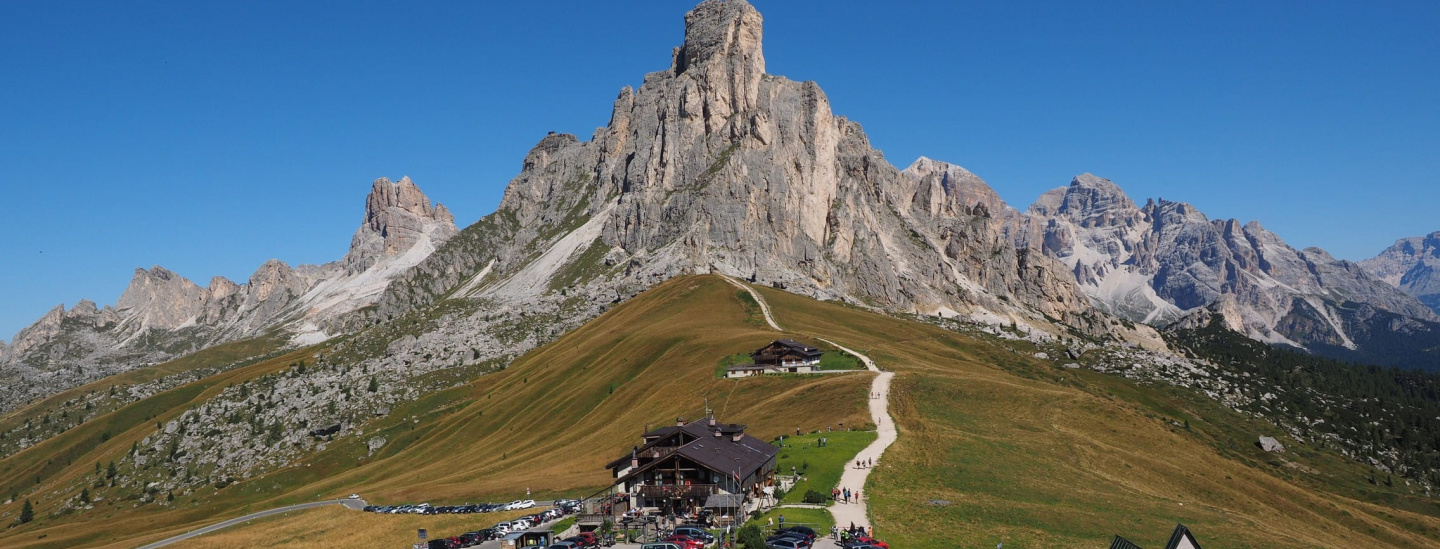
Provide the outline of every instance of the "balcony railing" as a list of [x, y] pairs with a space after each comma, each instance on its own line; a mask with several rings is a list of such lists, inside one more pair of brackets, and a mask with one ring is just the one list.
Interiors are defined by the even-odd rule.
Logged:
[[716, 493], [716, 484], [691, 484], [689, 485], [646, 485], [638, 486], [637, 492], [641, 497], [652, 498], [702, 498]]

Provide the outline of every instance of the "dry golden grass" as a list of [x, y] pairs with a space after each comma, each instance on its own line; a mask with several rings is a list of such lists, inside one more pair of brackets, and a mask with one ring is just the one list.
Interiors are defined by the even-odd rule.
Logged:
[[[1368, 493], [1357, 484], [1365, 469], [1323, 450], [1306, 459], [1297, 450], [1276, 458], [1249, 445], [1265, 426], [1177, 389], [1136, 386], [1131, 382], [1091, 372], [1060, 371], [1004, 349], [923, 324], [898, 320], [764, 289], [782, 325], [804, 332], [833, 334], [836, 342], [870, 354], [882, 367], [898, 371], [891, 404], [901, 435], [871, 479], [872, 513], [882, 536], [905, 547], [1050, 547], [1103, 548], [1117, 532], [1145, 547], [1162, 546], [1177, 521], [1189, 525], [1206, 547], [1440, 547], [1440, 508], [1431, 500], [1395, 493]], [[1316, 473], [1266, 463], [1276, 459], [1291, 460]], [[1189, 418], [1191, 430], [1174, 427], [1166, 418]], [[930, 505], [931, 500], [949, 500], [947, 506]]]
[[416, 541], [418, 529], [427, 529], [430, 539], [455, 536], [534, 513], [537, 509], [496, 513], [461, 515], [395, 515], [368, 513], [345, 509], [339, 506], [326, 506], [268, 517], [215, 532], [169, 546], [175, 549], [250, 549], [262, 547], [274, 549], [308, 549], [318, 547], [342, 547], [348, 549], [394, 549], [407, 547]]
[[[749, 424], [751, 433], [765, 439], [800, 428], [809, 431], [837, 424], [857, 425], [866, 422], [865, 399], [872, 373], [728, 380], [714, 376], [718, 358], [751, 350], [782, 335], [767, 329], [749, 313], [734, 289], [716, 277], [692, 277], [667, 282], [615, 308], [597, 320], [521, 358], [505, 370], [397, 407], [388, 416], [361, 427], [365, 435], [343, 439], [301, 464], [218, 490], [208, 487], [168, 508], [117, 503], [0, 532], [0, 547], [135, 546], [254, 511], [359, 492], [376, 505], [428, 501], [435, 504], [516, 499], [530, 489], [537, 498], [589, 495], [611, 483], [605, 464], [638, 443], [643, 428], [701, 416], [707, 398], [721, 420]], [[228, 383], [276, 370], [296, 358], [288, 356], [211, 378], [194, 387], [156, 419], [164, 420], [203, 400]], [[101, 446], [96, 453], [82, 455], [52, 482], [59, 486], [93, 472], [93, 462], [122, 455], [129, 445], [154, 426], [144, 421]], [[374, 457], [365, 452], [365, 441], [379, 434], [389, 441]], [[32, 462], [45, 454], [27, 452]], [[24, 478], [22, 467], [12, 477]]]
[[[802, 341], [818, 334], [868, 354], [897, 373], [892, 409], [901, 433], [867, 486], [879, 532], [900, 547], [1086, 547], [1103, 547], [1116, 532], [1149, 547], [1160, 545], [1176, 521], [1192, 526], [1206, 547], [1435, 547], [1440, 536], [1437, 502], [1362, 483], [1364, 468], [1324, 450], [1298, 449], [1277, 458], [1249, 446], [1255, 434], [1271, 428], [1183, 391], [1146, 386], [1091, 372], [1060, 371], [1003, 348], [933, 327], [762, 288], [781, 324]], [[864, 422], [870, 373], [723, 381], [713, 375], [717, 358], [757, 347], [776, 337], [749, 313], [733, 288], [714, 277], [691, 277], [670, 281], [616, 308], [596, 321], [518, 360], [509, 369], [408, 403], [298, 467], [282, 470], [166, 508], [115, 505], [0, 532], [0, 547], [134, 546], [256, 510], [359, 492], [375, 503], [510, 500], [531, 489], [537, 498], [588, 494], [610, 482], [602, 464], [626, 452], [646, 426], [699, 416], [706, 397], [724, 420], [747, 423], [758, 437]], [[446, 528], [383, 519], [467, 520], [462, 517], [380, 517], [335, 508], [262, 522], [205, 538], [215, 544], [314, 546], [313, 530], [331, 532], [324, 545], [347, 530], [370, 531], [408, 543], [417, 527]], [[367, 456], [363, 441], [378, 433], [390, 441], [378, 454]], [[484, 516], [448, 535], [494, 523], [495, 516]], [[130, 438], [119, 437], [102, 448], [122, 452]], [[1188, 418], [1193, 430], [1174, 428], [1166, 419]], [[65, 474], [84, 475], [88, 456]], [[260, 365], [231, 376], [259, 375]], [[197, 403], [212, 385], [184, 401]], [[950, 500], [949, 506], [928, 505], [931, 499]]]

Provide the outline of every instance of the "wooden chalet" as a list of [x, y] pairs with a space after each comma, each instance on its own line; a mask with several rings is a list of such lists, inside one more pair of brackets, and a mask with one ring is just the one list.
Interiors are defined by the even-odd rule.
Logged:
[[767, 367], [771, 371], [797, 373], [811, 372], [819, 365], [822, 351], [817, 348], [806, 345], [790, 339], [779, 339], [751, 353], [751, 357], [755, 365]]
[[[696, 513], [719, 500], [739, 508], [720, 513], [732, 515], [743, 513], [748, 500], [759, 496], [765, 486], [773, 485], [776, 462], [779, 448], [744, 433], [745, 425], [719, 423], [712, 417], [687, 423], [682, 417], [674, 425], [651, 430], [643, 435], [643, 445], [633, 447], [631, 452], [606, 465], [615, 480], [612, 488], [616, 497], [624, 500], [630, 508], [649, 509], [664, 514]], [[713, 498], [717, 495], [734, 495], [739, 497]]]

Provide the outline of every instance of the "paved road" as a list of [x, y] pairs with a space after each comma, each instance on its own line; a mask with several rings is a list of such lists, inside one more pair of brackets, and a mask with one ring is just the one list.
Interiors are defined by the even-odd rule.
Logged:
[[[818, 339], [860, 359], [868, 370], [879, 373], [872, 382], [869, 412], [877, 428], [877, 439], [861, 451], [850, 463], [842, 474], [839, 487], [861, 491], [859, 500], [851, 498], [852, 503], [837, 503], [829, 507], [837, 525], [843, 528], [852, 525], [869, 527], [868, 506], [864, 497], [869, 492], [863, 488], [872, 468], [854, 466], [855, 462], [867, 460], [877, 464], [886, 449], [897, 439], [898, 433], [888, 410], [890, 386], [894, 373], [881, 371], [870, 357], [826, 339]], [[768, 305], [762, 296], [751, 287], [728, 276], [722, 276], [727, 282], [750, 293], [760, 307], [767, 323], [776, 331], [783, 331], [774, 320]]]
[[343, 505], [348, 508], [359, 510], [368, 504], [364, 500], [356, 499], [341, 499], [307, 503], [272, 509], [251, 514], [229, 520], [143, 546], [138, 549], [149, 549], [158, 548], [252, 520], [293, 511], [336, 504]]

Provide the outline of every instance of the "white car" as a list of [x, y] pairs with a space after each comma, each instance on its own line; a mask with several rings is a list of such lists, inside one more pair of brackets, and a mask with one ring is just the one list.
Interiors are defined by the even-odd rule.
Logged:
[[507, 534], [511, 531], [510, 523], [498, 523], [492, 528], [498, 533], [503, 534]]
[[353, 493], [347, 497], [349, 498], [347, 499], [358, 499], [361, 497], [357, 494], [353, 494]]
[[519, 505], [516, 509], [522, 509], [531, 508], [536, 506], [536, 501], [532, 499], [528, 499], [517, 502]]

